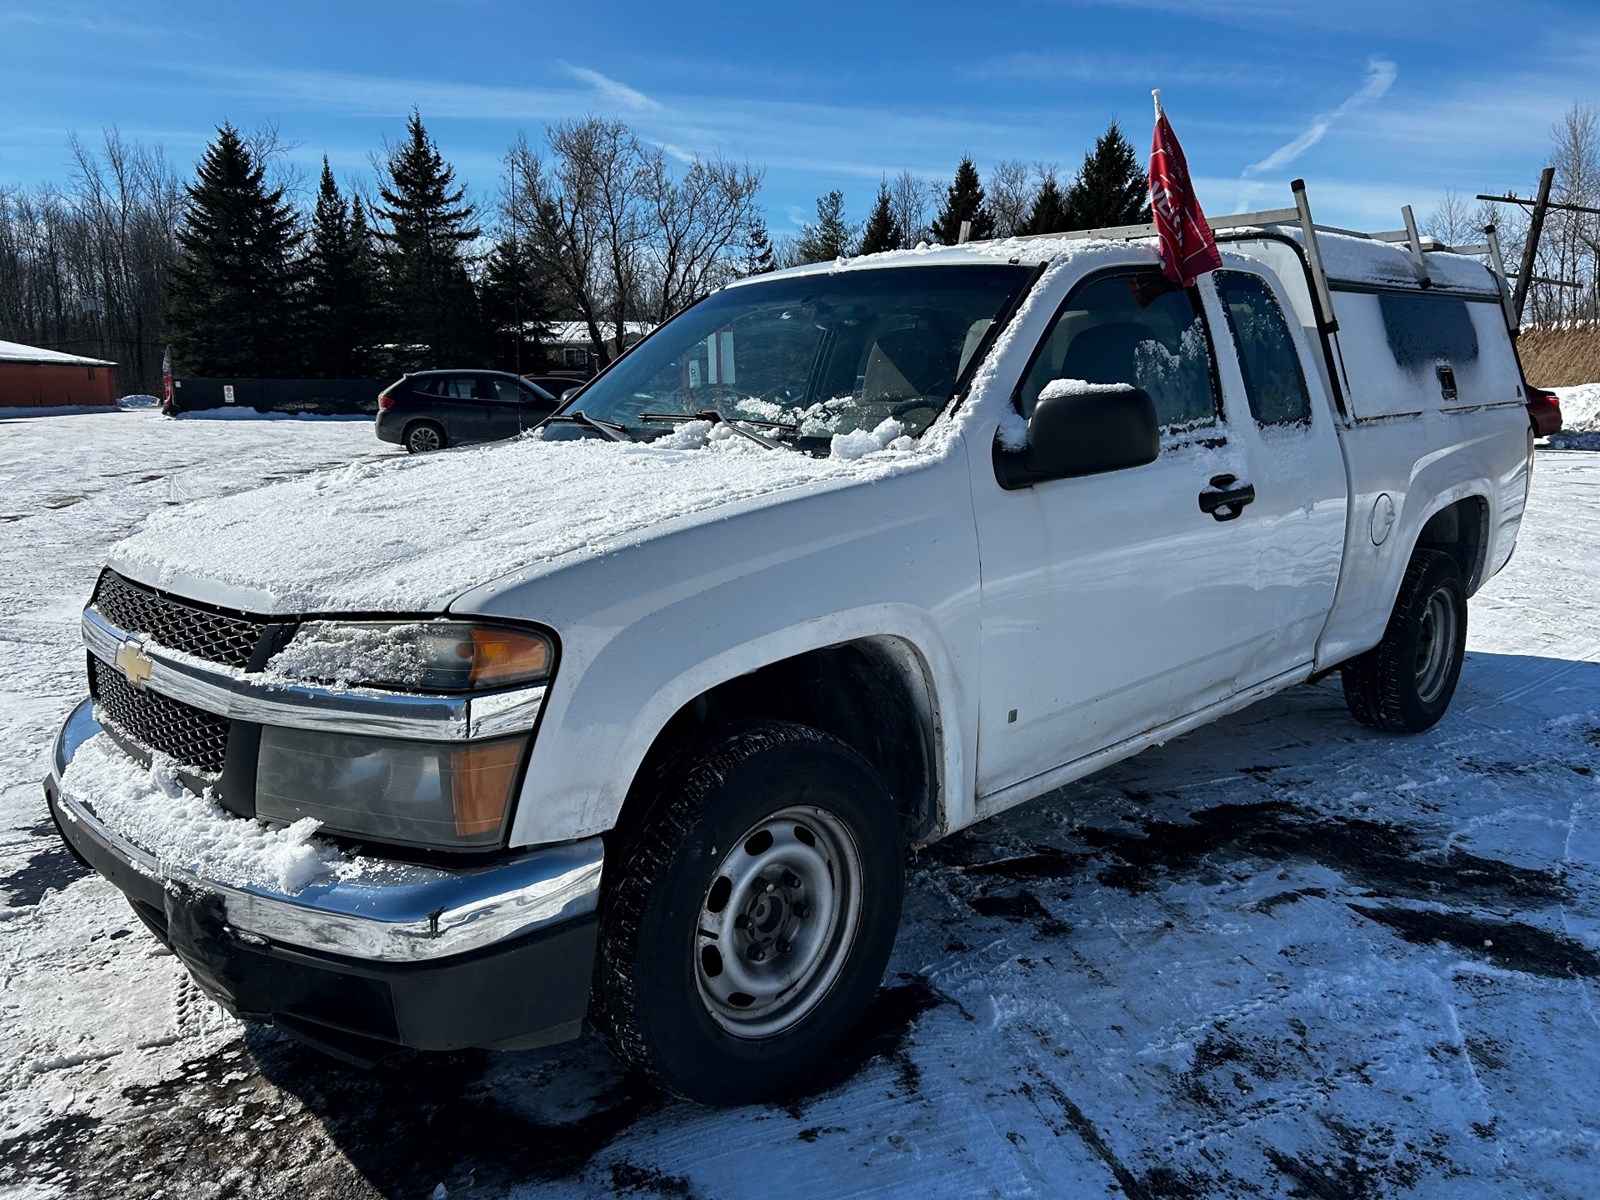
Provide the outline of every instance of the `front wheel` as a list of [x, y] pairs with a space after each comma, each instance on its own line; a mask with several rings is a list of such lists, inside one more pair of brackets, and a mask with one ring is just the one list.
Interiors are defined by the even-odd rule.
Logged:
[[759, 1099], [794, 1083], [832, 1053], [861, 1016], [882, 978], [897, 929], [903, 888], [901, 841], [892, 798], [870, 765], [845, 743], [805, 726], [763, 721], [721, 731], [688, 748], [657, 773], [637, 827], [618, 833], [601, 906], [599, 957], [590, 1017], [617, 1057], [669, 1092], [704, 1103], [731, 1104]]
[[1421, 732], [1435, 725], [1446, 712], [1456, 688], [1464, 657], [1467, 628], [1466, 589], [1456, 560], [1441, 551], [1417, 550], [1410, 561], [1382, 641], [1375, 648], [1343, 665], [1342, 678], [1347, 706], [1357, 721], [1385, 732]]

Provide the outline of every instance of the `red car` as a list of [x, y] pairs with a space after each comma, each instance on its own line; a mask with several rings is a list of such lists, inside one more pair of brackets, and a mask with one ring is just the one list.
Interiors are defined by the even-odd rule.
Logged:
[[1529, 386], [1525, 389], [1528, 397], [1526, 405], [1536, 437], [1547, 437], [1562, 430], [1562, 416], [1558, 397], [1554, 392]]

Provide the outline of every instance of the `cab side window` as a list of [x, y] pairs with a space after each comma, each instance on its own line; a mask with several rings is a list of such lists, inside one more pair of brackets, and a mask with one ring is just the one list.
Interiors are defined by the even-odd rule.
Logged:
[[1262, 278], [1242, 272], [1223, 271], [1216, 273], [1216, 285], [1232, 333], [1251, 412], [1255, 420], [1263, 426], [1305, 424], [1311, 421], [1310, 397], [1294, 341], [1285, 316]]
[[1157, 272], [1145, 271], [1099, 276], [1079, 286], [1059, 312], [1016, 396], [1024, 417], [1030, 416], [1042, 390], [1053, 381], [1065, 379], [1103, 384], [1128, 383], [1150, 395], [1165, 433], [1181, 433], [1216, 424], [1219, 406], [1208, 336], [1193, 291], [1173, 287]]
[[532, 399], [532, 394], [526, 390], [519, 387], [518, 383], [513, 380], [491, 377], [490, 381], [492, 385], [494, 398], [500, 401], [512, 404], [518, 404], [523, 398]]

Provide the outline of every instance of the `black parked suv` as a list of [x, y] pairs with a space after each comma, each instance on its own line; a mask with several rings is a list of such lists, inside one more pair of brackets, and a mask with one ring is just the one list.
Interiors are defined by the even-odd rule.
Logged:
[[376, 433], [381, 440], [404, 445], [413, 454], [462, 443], [491, 441], [514, 436], [539, 424], [559, 407], [559, 401], [547, 390], [508, 372], [481, 370], [434, 370], [407, 374], [379, 394]]

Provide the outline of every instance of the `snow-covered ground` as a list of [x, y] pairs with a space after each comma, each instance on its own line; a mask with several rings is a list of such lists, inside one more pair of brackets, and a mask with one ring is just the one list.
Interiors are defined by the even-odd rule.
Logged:
[[1600, 1190], [1600, 797], [1593, 774], [1600, 765], [1600, 455], [1541, 450], [1521, 544], [1510, 567], [1473, 601], [1470, 655], [1453, 710], [1435, 731], [1414, 739], [1378, 737], [1347, 719], [1336, 681], [1302, 687], [926, 851], [910, 865], [906, 920], [884, 990], [852, 1045], [802, 1090], [771, 1104], [720, 1112], [662, 1101], [626, 1079], [593, 1038], [548, 1051], [408, 1060], [366, 1075], [224, 1015], [201, 996], [108, 884], [82, 874], [52, 834], [38, 787], [54, 727], [83, 688], [76, 618], [108, 545], [160, 506], [387, 453], [365, 421], [168, 421], [146, 411], [0, 422], [0, 1143], [0, 1194], [19, 1196], [653, 1196], [1314, 1196], [1590, 1196]]

